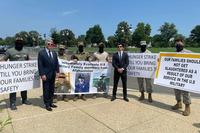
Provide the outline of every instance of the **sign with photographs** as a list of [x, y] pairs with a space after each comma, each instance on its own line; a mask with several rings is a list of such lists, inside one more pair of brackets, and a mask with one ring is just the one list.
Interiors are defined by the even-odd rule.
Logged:
[[109, 64], [106, 62], [93, 62], [81, 61], [76, 62], [59, 59], [60, 71], [60, 76], [56, 79], [55, 90], [55, 94], [80, 94], [99, 93], [103, 93], [107, 92], [109, 88], [110, 74]]

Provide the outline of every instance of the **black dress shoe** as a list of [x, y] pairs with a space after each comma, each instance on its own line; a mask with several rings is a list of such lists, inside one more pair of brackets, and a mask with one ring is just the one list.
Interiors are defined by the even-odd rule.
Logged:
[[57, 105], [53, 104], [51, 104], [50, 107], [55, 108], [57, 108]]
[[29, 102], [31, 101], [25, 100], [21, 102], [23, 103], [21, 104], [31, 105], [33, 103]]
[[46, 107], [47, 112], [48, 111], [52, 111], [52, 109], [49, 105], [48, 107]]
[[117, 98], [113, 96], [111, 99], [111, 101], [113, 101]]
[[15, 104], [11, 104], [10, 106], [11, 110], [17, 110], [17, 108]]
[[126, 100], [124, 101], [129, 102], [129, 99], [127, 97], [123, 99]]

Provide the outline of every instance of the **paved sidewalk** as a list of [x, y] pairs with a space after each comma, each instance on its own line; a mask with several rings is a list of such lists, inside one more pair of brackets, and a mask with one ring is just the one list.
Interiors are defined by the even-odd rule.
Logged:
[[41, 100], [42, 90], [40, 89], [36, 89], [29, 91], [28, 96], [33, 105], [28, 106], [26, 105], [21, 105], [19, 95], [17, 100], [18, 110], [16, 111], [12, 111], [8, 108], [8, 95], [1, 95], [0, 100], [4, 103], [1, 103], [0, 108], [3, 108], [3, 110], [0, 114], [0, 120], [1, 120], [9, 116], [12, 118], [12, 124], [5, 127], [2, 133], [200, 133], [200, 99], [192, 98], [192, 102], [191, 109], [192, 112], [190, 116], [186, 117], [181, 114], [184, 109], [177, 111], [173, 111], [169, 108], [175, 103], [174, 95], [158, 94], [159, 93], [153, 94], [154, 103], [150, 103], [146, 100], [142, 102], [137, 101], [139, 95], [138, 91], [134, 90], [128, 90], [129, 98], [130, 102], [125, 102], [122, 98], [122, 90], [118, 90], [118, 99], [112, 102], [110, 100], [110, 96], [108, 99], [101, 97], [94, 99], [90, 98], [86, 101], [79, 100], [75, 102], [71, 100], [68, 102], [60, 101], [57, 103], [58, 107], [51, 112], [46, 111], [43, 107], [42, 98]]

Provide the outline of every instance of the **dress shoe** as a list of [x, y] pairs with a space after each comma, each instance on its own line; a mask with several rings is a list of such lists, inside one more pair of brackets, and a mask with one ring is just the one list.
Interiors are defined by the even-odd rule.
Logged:
[[129, 102], [129, 99], [126, 97], [123, 99], [127, 102]]
[[51, 104], [50, 107], [55, 108], [57, 108], [57, 105], [53, 104]]
[[31, 105], [32, 103], [31, 102], [27, 100], [23, 100], [22, 103], [22, 104]]
[[113, 101], [117, 98], [113, 96], [111, 99], [111, 101]]
[[46, 107], [47, 112], [48, 111], [52, 111], [52, 109], [49, 105], [48, 107]]
[[11, 110], [17, 110], [17, 108], [15, 104], [11, 104], [10, 106]]

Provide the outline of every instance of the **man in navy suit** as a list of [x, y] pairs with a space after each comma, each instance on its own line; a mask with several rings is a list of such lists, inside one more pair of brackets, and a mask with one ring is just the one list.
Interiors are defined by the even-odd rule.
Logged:
[[52, 108], [56, 108], [57, 106], [53, 104], [53, 99], [55, 83], [55, 77], [58, 75], [59, 71], [59, 67], [57, 55], [55, 51], [52, 51], [52, 49], [54, 46], [54, 44], [52, 40], [46, 40], [45, 44], [46, 46], [44, 49], [39, 52], [38, 57], [38, 64], [39, 74], [41, 77], [43, 84], [43, 98], [46, 110], [51, 111], [52, 111]]
[[117, 90], [118, 82], [120, 78], [121, 77], [123, 88], [123, 99], [128, 102], [130, 100], [127, 97], [127, 68], [129, 64], [129, 58], [127, 53], [125, 52], [124, 51], [124, 44], [122, 43], [118, 43], [117, 48], [118, 46], [118, 52], [114, 53], [113, 56], [112, 64], [114, 68], [114, 77], [113, 94], [111, 100], [112, 101], [114, 101], [116, 98], [116, 94]]

